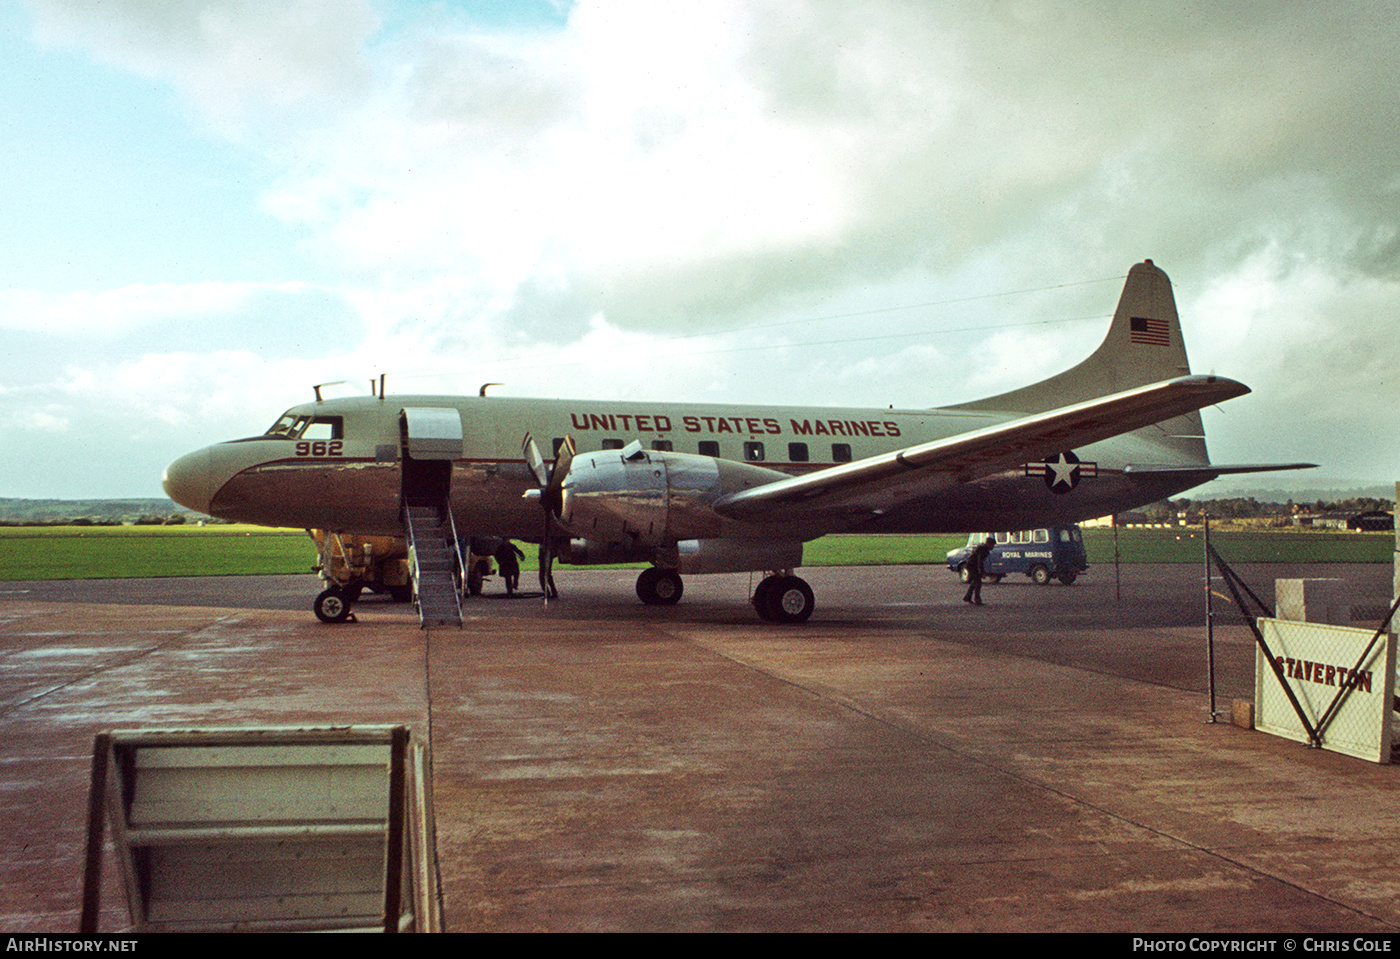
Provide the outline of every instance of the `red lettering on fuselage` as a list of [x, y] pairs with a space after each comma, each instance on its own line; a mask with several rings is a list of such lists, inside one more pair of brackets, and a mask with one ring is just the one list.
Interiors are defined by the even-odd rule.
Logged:
[[789, 419], [792, 433], [801, 436], [821, 435], [858, 436], [868, 436], [886, 438], [898, 438], [903, 434], [898, 424], [892, 421], [858, 420], [803, 420]]
[[[605, 413], [570, 412], [571, 427], [578, 432], [594, 432], [664, 434], [679, 428], [687, 433], [740, 434], [778, 436], [786, 431], [778, 418], [755, 416], [726, 416], [695, 414], [682, 416], [678, 427], [667, 414], [655, 413]], [[897, 422], [890, 421], [830, 419], [788, 419], [789, 431], [796, 436], [829, 435], [852, 437], [898, 438], [903, 434]]]

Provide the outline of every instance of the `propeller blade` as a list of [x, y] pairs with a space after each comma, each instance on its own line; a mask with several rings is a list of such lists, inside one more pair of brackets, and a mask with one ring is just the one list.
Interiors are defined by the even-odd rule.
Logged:
[[531, 434], [527, 432], [522, 443], [522, 453], [527, 464], [542, 489], [547, 486], [551, 478], [550, 473], [543, 460], [538, 447]]
[[562, 491], [563, 485], [568, 476], [575, 453], [574, 441], [571, 435], [566, 435], [557, 452], [554, 468], [542, 492], [542, 504], [550, 512], [558, 516], [562, 510]]
[[552, 541], [554, 536], [553, 523], [562, 506], [563, 486], [576, 451], [573, 437], [567, 434], [560, 444], [552, 471], [546, 464], [531, 434], [527, 432], [522, 443], [522, 455], [540, 487], [525, 494], [528, 498], [537, 498], [543, 508], [543, 531], [541, 536], [539, 554], [539, 580], [546, 604], [550, 598], [558, 598], [552, 579]]

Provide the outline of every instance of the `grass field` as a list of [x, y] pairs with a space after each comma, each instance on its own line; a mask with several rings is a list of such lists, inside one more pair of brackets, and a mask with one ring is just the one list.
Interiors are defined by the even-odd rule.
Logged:
[[26, 527], [0, 528], [0, 581], [254, 574], [280, 574], [310, 571], [317, 560], [314, 545], [305, 532], [244, 526], [123, 526], [119, 527]]
[[[304, 531], [243, 526], [124, 527], [0, 527], [0, 581], [217, 575], [308, 573], [317, 561], [314, 546]], [[1336, 533], [1282, 530], [1278, 531], [1212, 531], [1212, 544], [1230, 562], [1313, 562], [1392, 563], [1396, 541], [1391, 533]], [[806, 545], [804, 566], [924, 564], [942, 564], [947, 551], [966, 542], [966, 535], [934, 535], [926, 536], [831, 536]], [[1138, 529], [1118, 531], [1094, 529], [1084, 531], [1090, 565], [1113, 563], [1116, 548], [1121, 563], [1171, 562], [1202, 562], [1202, 535], [1199, 529]], [[534, 568], [535, 561], [530, 544], [521, 544], [526, 553], [525, 568]]]

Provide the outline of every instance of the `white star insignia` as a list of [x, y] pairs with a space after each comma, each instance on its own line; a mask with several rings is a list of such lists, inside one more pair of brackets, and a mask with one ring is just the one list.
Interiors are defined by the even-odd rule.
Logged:
[[1070, 462], [1066, 460], [1062, 453], [1051, 459], [1046, 461], [1047, 468], [1052, 472], [1053, 476], [1052, 486], [1058, 486], [1062, 484], [1072, 487], [1075, 483], [1075, 474], [1079, 466], [1078, 462]]

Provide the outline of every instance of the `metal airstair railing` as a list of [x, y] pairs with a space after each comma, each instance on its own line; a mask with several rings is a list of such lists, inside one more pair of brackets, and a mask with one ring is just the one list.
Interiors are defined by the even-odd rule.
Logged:
[[450, 535], [450, 546], [454, 559], [454, 588], [453, 593], [456, 603], [458, 621], [460, 626], [462, 619], [461, 607], [464, 587], [466, 580], [464, 562], [470, 562], [469, 554], [464, 561], [464, 558], [449, 500], [443, 507], [446, 518], [446, 527]]
[[407, 560], [413, 591], [414, 606], [418, 606], [418, 593], [421, 571], [418, 562], [414, 528], [409, 511], [409, 507], [406, 502], [402, 507], [403, 523], [407, 540]]
[[[461, 581], [460, 560], [457, 556], [455, 523], [449, 507], [443, 506], [419, 508], [433, 510], [437, 533], [432, 546], [441, 548], [453, 558], [448, 591], [451, 595], [452, 607], [440, 610], [446, 620], [446, 614], [451, 613], [451, 622], [460, 627], [462, 623], [461, 606]], [[414, 517], [414, 507], [405, 503], [404, 514], [404, 526], [408, 542], [409, 561], [420, 618], [420, 624], [426, 628], [434, 613], [425, 607], [423, 584], [424, 568], [422, 554], [423, 549], [429, 545], [426, 539], [420, 543]], [[448, 543], [443, 535], [451, 532], [452, 542]], [[430, 591], [436, 600], [436, 591]]]

